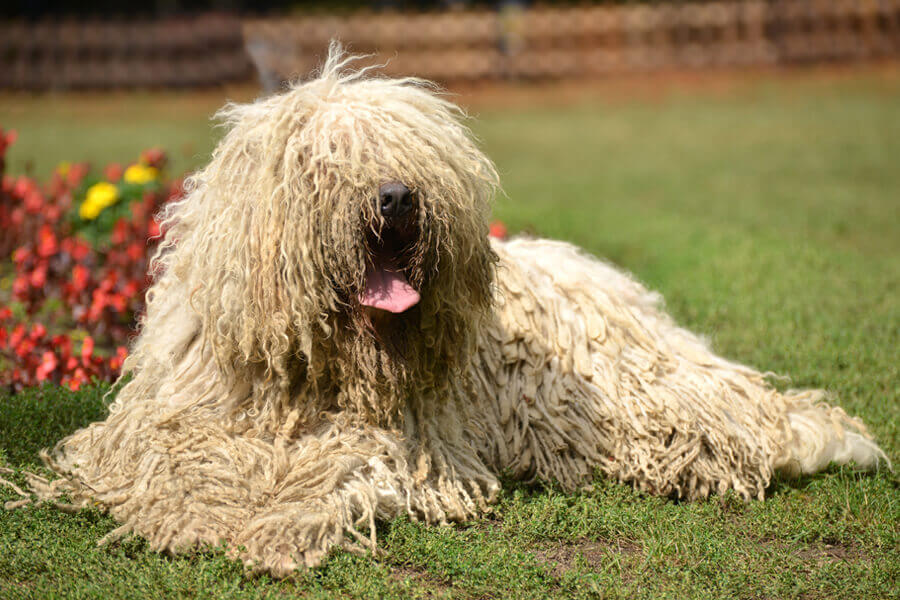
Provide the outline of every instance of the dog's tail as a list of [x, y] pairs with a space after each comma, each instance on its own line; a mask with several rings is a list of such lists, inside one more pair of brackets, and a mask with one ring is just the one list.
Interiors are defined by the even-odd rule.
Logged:
[[823, 393], [819, 391], [789, 392], [787, 415], [790, 435], [779, 458], [774, 465], [780, 472], [794, 476], [818, 472], [832, 463], [841, 464], [854, 463], [859, 470], [874, 470], [883, 465], [892, 470], [891, 462], [883, 451], [872, 439], [861, 420], [848, 416], [841, 408], [831, 406], [822, 401]]

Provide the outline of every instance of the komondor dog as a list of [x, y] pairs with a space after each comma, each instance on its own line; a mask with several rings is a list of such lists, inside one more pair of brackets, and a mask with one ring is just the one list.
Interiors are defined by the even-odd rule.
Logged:
[[106, 419], [73, 433], [43, 458], [62, 478], [50, 483], [32, 479], [44, 500], [65, 493], [79, 505], [98, 503], [122, 524], [111, 537], [131, 531], [147, 538], [156, 550], [178, 551], [221, 542], [253, 568], [283, 576], [300, 565], [315, 566], [332, 547], [375, 549], [375, 522], [404, 515], [433, 524], [477, 518], [497, 498], [500, 473], [576, 489], [598, 472], [646, 492], [692, 500], [731, 490], [746, 498], [762, 498], [775, 472], [812, 473], [835, 461], [871, 469], [887, 459], [858, 420], [823, 402], [822, 391], [778, 392], [759, 371], [717, 357], [699, 337], [679, 327], [660, 309], [660, 299], [628, 275], [564, 243], [537, 239], [491, 240], [487, 222], [498, 179], [494, 167], [473, 141], [459, 110], [419, 79], [383, 79], [347, 70], [348, 59], [334, 48], [318, 77], [252, 104], [227, 106], [219, 113], [229, 127], [208, 165], [190, 178], [184, 199], [169, 208], [140, 335], [126, 364], [126, 377]]

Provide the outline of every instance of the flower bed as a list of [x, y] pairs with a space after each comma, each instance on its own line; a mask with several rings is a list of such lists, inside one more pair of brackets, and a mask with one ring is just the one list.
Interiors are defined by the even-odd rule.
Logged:
[[7, 149], [15, 140], [15, 133], [0, 131], [0, 228], [5, 233], [0, 241], [0, 385], [16, 391], [28, 386], [52, 381], [76, 389], [94, 378], [110, 381], [118, 377], [135, 324], [142, 309], [149, 262], [159, 238], [159, 227], [154, 217], [162, 205], [181, 195], [181, 182], [165, 177], [166, 156], [160, 150], [147, 150], [137, 162], [124, 168], [113, 163], [97, 174], [84, 164], [61, 164], [45, 183], [26, 176], [6, 176], [4, 157]]

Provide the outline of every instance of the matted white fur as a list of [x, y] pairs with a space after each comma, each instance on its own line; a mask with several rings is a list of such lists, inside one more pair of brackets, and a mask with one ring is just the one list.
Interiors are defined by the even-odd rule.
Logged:
[[[230, 127], [209, 164], [189, 181], [186, 197], [170, 209], [139, 338], [126, 365], [127, 377], [105, 420], [76, 432], [43, 457], [62, 478], [52, 482], [33, 477], [31, 483], [45, 501], [67, 492], [78, 505], [97, 502], [122, 524], [108, 538], [135, 531], [159, 550], [180, 551], [223, 542], [250, 566], [281, 577], [300, 565], [316, 566], [331, 547], [375, 548], [375, 521], [405, 514], [432, 524], [477, 518], [497, 496], [499, 472], [556, 482], [569, 491], [589, 481], [596, 470], [650, 493], [694, 499], [730, 489], [747, 498], [761, 498], [775, 471], [811, 473], [834, 461], [871, 469], [886, 458], [859, 421], [824, 403], [822, 391], [777, 392], [758, 371], [718, 358], [701, 339], [678, 327], [660, 308], [660, 299], [629, 276], [565, 243], [540, 240], [489, 241], [487, 223], [497, 178], [492, 164], [474, 145], [458, 110], [421, 81], [380, 79], [348, 72], [336, 48], [318, 77], [253, 104], [227, 106], [221, 114]], [[401, 181], [416, 192], [419, 232], [405, 272], [422, 297], [413, 309], [377, 323], [357, 300], [371, 256], [366, 241], [383, 226], [371, 200], [382, 181]]]

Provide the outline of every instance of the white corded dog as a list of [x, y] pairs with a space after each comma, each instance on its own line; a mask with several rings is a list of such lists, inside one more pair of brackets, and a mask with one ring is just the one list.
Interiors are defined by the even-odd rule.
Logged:
[[651, 493], [694, 499], [730, 489], [747, 498], [761, 498], [775, 471], [811, 473], [834, 461], [871, 469], [887, 459], [859, 421], [824, 403], [822, 391], [777, 392], [758, 371], [719, 358], [696, 336], [676, 326], [660, 309], [660, 298], [623, 273], [563, 243], [543, 240], [489, 241], [488, 219], [498, 175], [462, 124], [460, 111], [420, 80], [372, 78], [345, 70], [348, 60], [334, 47], [319, 77], [253, 104], [228, 106], [219, 113], [230, 127], [209, 164], [190, 179], [184, 199], [169, 208], [143, 327], [126, 365], [128, 376], [105, 420], [72, 434], [43, 458], [62, 478], [50, 483], [31, 478], [44, 500], [66, 492], [79, 504], [97, 502], [123, 524], [111, 536], [133, 531], [147, 538], [155, 549], [175, 551], [224, 542], [252, 567], [280, 576], [300, 565], [316, 566], [331, 547], [375, 548], [375, 520], [405, 515], [433, 523], [477, 518], [498, 495], [498, 473], [554, 481], [571, 491], [598, 471]]

